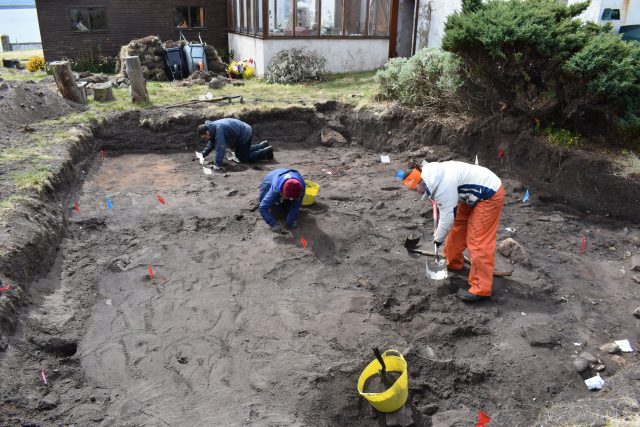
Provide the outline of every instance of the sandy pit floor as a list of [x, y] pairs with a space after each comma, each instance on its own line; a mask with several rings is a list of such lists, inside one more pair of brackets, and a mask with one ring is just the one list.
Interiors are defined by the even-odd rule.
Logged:
[[[225, 174], [205, 175], [190, 153], [112, 155], [87, 169], [84, 185], [69, 200], [78, 202], [79, 212], [70, 212], [70, 227], [50, 276], [31, 286], [33, 308], [25, 318], [3, 363], [3, 422], [35, 425], [208, 426], [256, 425], [369, 426], [376, 422], [356, 391], [357, 376], [373, 357], [371, 346], [402, 351], [409, 363], [410, 400], [417, 425], [473, 425], [481, 408], [500, 426], [531, 426], [550, 404], [590, 396], [582, 379], [572, 367], [573, 356], [585, 349], [597, 354], [599, 346], [614, 339], [628, 338], [637, 345], [640, 335], [633, 321], [626, 322], [637, 303], [637, 286], [626, 272], [627, 252], [637, 248], [639, 228], [610, 221], [590, 222], [540, 202], [522, 205], [523, 186], [515, 180], [505, 179], [507, 198], [498, 240], [512, 235], [528, 252], [532, 264], [524, 266], [497, 255], [497, 270], [513, 270], [512, 277], [495, 279], [493, 299], [478, 305], [465, 305], [452, 294], [466, 279], [455, 275], [449, 283], [438, 287], [425, 277], [425, 257], [407, 254], [402, 243], [409, 233], [419, 234], [430, 249], [431, 209], [394, 179], [395, 170], [406, 165], [407, 153], [392, 154], [392, 164], [381, 164], [379, 154], [353, 146], [346, 148], [305, 147], [275, 142], [277, 161], [229, 168]], [[294, 167], [322, 186], [316, 204], [302, 209], [292, 237], [275, 236], [257, 213], [258, 186], [264, 174], [277, 167]], [[604, 354], [605, 377], [616, 370]], [[587, 252], [581, 255], [581, 236], [587, 236]], [[48, 386], [41, 384], [40, 369], [48, 373]], [[30, 351], [27, 342], [38, 344], [39, 351]], [[636, 355], [623, 355], [631, 364]], [[114, 209], [105, 207], [107, 195]]]

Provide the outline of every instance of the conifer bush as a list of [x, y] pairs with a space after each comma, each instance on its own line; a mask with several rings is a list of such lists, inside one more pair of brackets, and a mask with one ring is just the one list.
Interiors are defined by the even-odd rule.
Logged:
[[464, 82], [461, 71], [461, 61], [456, 55], [434, 48], [426, 48], [419, 51], [412, 57], [408, 59], [402, 58], [395, 58], [388, 61], [382, 69], [377, 72], [376, 79], [380, 87], [381, 96], [388, 99], [396, 99], [403, 104], [413, 106], [442, 106], [449, 105], [456, 97], [459, 89]]
[[325, 80], [327, 74], [325, 70], [326, 58], [311, 52], [306, 51], [304, 48], [292, 48], [292, 49], [280, 51], [273, 58], [271, 63], [266, 72], [266, 79], [268, 83], [277, 83], [290, 84], [303, 82], [320, 81]]
[[[620, 36], [612, 33], [611, 28], [581, 21], [576, 17], [588, 7], [589, 1], [568, 6], [553, 0], [490, 0], [485, 3], [474, 5], [450, 16], [447, 21], [442, 46], [462, 59], [471, 79], [486, 91], [486, 97], [505, 104], [512, 110], [540, 119], [550, 120], [576, 128], [591, 126], [590, 132], [607, 132], [613, 128], [632, 134], [640, 134], [640, 43], [622, 41]], [[595, 122], [600, 127], [597, 131], [593, 129]]]

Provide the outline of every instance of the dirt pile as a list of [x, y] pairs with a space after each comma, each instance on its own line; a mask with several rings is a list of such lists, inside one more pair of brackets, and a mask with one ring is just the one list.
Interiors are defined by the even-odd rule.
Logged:
[[142, 69], [143, 77], [147, 80], [166, 81], [164, 54], [164, 48], [160, 40], [157, 36], [148, 36], [140, 39], [133, 40], [126, 45], [121, 47], [118, 57], [116, 67], [117, 72], [122, 76], [127, 77], [126, 72], [125, 58], [129, 56], [139, 56]]
[[[143, 75], [145, 79], [150, 80], [163, 81], [167, 80], [165, 69], [166, 69], [164, 54], [165, 48], [182, 47], [185, 45], [185, 41], [167, 41], [162, 43], [158, 37], [154, 36], [148, 36], [144, 38], [133, 40], [128, 44], [121, 47], [117, 60], [116, 69], [119, 74], [126, 77], [125, 57], [130, 56], [138, 56], [141, 62]], [[207, 82], [212, 76], [220, 74], [226, 75], [226, 66], [221, 60], [215, 48], [210, 45], [205, 45], [205, 51], [209, 76]]]
[[39, 121], [56, 118], [70, 113], [84, 110], [86, 107], [67, 100], [62, 97], [55, 86], [37, 83], [30, 81], [5, 81], [0, 78], [0, 147], [6, 147], [15, 132], [28, 132], [36, 126]]

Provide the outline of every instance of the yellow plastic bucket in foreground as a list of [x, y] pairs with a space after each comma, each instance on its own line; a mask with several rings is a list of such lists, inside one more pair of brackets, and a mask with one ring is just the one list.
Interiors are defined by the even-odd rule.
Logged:
[[379, 373], [381, 366], [377, 359], [374, 359], [364, 370], [359, 378], [357, 387], [360, 394], [378, 411], [387, 413], [397, 411], [406, 403], [408, 396], [408, 380], [407, 363], [401, 354], [395, 350], [387, 350], [381, 355], [384, 361], [388, 372], [395, 372], [402, 373], [393, 385], [384, 392], [376, 393], [368, 393], [364, 392], [364, 386], [366, 381], [371, 377]]
[[307, 206], [313, 204], [318, 193], [320, 187], [318, 183], [311, 181], [305, 180], [306, 190], [305, 188], [305, 193], [303, 198], [302, 205]]

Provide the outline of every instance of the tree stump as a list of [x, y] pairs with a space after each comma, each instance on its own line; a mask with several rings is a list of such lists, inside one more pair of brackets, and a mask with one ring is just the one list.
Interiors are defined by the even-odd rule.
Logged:
[[86, 104], [87, 101], [85, 92], [78, 87], [69, 62], [67, 61], [56, 61], [51, 63], [50, 64], [55, 82], [63, 97], [77, 103]]
[[144, 103], [149, 102], [149, 96], [146, 87], [146, 83], [143, 76], [140, 60], [138, 56], [129, 56], [125, 58], [126, 68], [126, 72], [131, 84], [130, 89], [131, 101], [134, 103]]
[[100, 102], [108, 102], [116, 100], [113, 94], [111, 82], [106, 82], [104, 83], [95, 83], [93, 87], [94, 95], [94, 100]]

